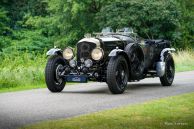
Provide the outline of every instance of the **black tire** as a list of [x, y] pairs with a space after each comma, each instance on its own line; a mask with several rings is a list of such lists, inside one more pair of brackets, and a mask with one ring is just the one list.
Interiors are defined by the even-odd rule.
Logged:
[[144, 67], [144, 56], [143, 52], [140, 47], [135, 44], [128, 44], [125, 48], [125, 52], [126, 52], [130, 60], [130, 79], [134, 80], [139, 79], [141, 79], [143, 75]]
[[175, 72], [175, 67], [173, 58], [171, 54], [167, 53], [165, 56], [165, 59], [164, 60], [166, 64], [164, 65], [166, 66], [165, 69], [165, 73], [161, 78], [160, 76], [160, 81], [163, 87], [164, 86], [171, 86], [174, 80]]
[[129, 73], [128, 68], [127, 62], [125, 58], [123, 56], [119, 55], [120, 56], [112, 57], [110, 60], [108, 64], [107, 71], [107, 83], [110, 91], [114, 94], [122, 94], [125, 90], [127, 86]]
[[65, 79], [63, 79], [57, 75], [60, 70], [60, 68], [61, 70], [63, 65], [64, 67], [65, 63], [62, 57], [60, 56], [53, 56], [49, 58], [45, 69], [45, 79], [47, 87], [51, 92], [60, 92], [64, 89], [66, 82], [63, 80]]

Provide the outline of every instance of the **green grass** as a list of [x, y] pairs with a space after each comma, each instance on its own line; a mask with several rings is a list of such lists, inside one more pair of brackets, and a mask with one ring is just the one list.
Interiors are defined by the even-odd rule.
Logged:
[[2, 88], [0, 89], [0, 93], [11, 92], [19, 91], [28, 90], [35, 89], [46, 88], [46, 86], [43, 82], [43, 84], [35, 85], [30, 85], [20, 86], [12, 87]]
[[[35, 85], [36, 84], [32, 85], [18, 86], [16, 87], [8, 87], [2, 88], [0, 89], [0, 93], [11, 92], [19, 91], [28, 90], [37, 89], [46, 88], [46, 84], [44, 83], [40, 84], [42, 83]], [[69, 82], [65, 84], [68, 85], [74, 85], [79, 83]]]
[[144, 103], [143, 104], [131, 105], [125, 107], [104, 111], [72, 118], [58, 120], [48, 121], [24, 127], [21, 129], [194, 129], [194, 93], [187, 94], [156, 100]]
[[40, 87], [44, 87], [42, 86], [38, 86], [45, 84], [44, 79], [44, 70], [46, 62], [46, 56], [41, 54], [30, 53], [30, 55], [28, 52], [22, 53], [17, 52], [10, 55], [5, 55], [0, 57], [1, 64], [0, 65], [0, 92], [2, 91], [6, 91], [6, 89], [9, 91], [13, 89], [13, 90], [18, 89], [16, 90], [23, 89], [28, 89]]
[[181, 72], [185, 71], [189, 71], [194, 70], [194, 51], [192, 50], [187, 50], [183, 51], [178, 51], [177, 53], [173, 54], [174, 59], [175, 61], [176, 67], [176, 71]]

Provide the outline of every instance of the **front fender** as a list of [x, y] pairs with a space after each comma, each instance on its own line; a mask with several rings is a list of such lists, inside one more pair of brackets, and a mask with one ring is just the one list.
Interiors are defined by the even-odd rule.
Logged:
[[119, 54], [117, 53], [124, 52], [122, 49], [115, 49], [111, 51], [108, 56], [111, 57], [117, 56]]
[[129, 65], [130, 61], [129, 63], [129, 58], [127, 54], [124, 50], [120, 49], [115, 49], [111, 51], [109, 55], [109, 57], [114, 57], [120, 55], [124, 56], [124, 57]]
[[51, 49], [48, 51], [47, 51], [46, 55], [49, 56], [58, 55], [62, 55], [62, 50], [57, 48], [53, 48]]
[[120, 55], [124, 57], [126, 60], [128, 64], [128, 68], [130, 69], [130, 62], [129, 58], [127, 54], [124, 50], [120, 49], [115, 49], [111, 51], [109, 55], [110, 58], [115, 57]]

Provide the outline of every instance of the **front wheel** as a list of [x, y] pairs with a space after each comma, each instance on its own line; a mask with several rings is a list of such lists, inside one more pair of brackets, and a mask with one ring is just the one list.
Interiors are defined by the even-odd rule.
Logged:
[[65, 63], [62, 57], [60, 56], [53, 56], [51, 57], [50, 57], [47, 63], [45, 70], [45, 79], [47, 87], [51, 92], [61, 92], [64, 88], [66, 83], [65, 83], [64, 79], [60, 76], [63, 71], [63, 66], [64, 68]]
[[165, 55], [165, 60], [164, 58], [165, 62], [165, 74], [161, 77], [160, 78], [161, 84], [164, 86], [171, 86], [174, 80], [175, 73], [175, 69], [174, 62], [172, 55], [168, 53], [168, 54]]
[[109, 62], [108, 64], [107, 71], [107, 83], [110, 90], [113, 94], [122, 94], [125, 90], [127, 86], [129, 73], [128, 72], [128, 67], [126, 59], [123, 56], [119, 55], [121, 56], [112, 57]]

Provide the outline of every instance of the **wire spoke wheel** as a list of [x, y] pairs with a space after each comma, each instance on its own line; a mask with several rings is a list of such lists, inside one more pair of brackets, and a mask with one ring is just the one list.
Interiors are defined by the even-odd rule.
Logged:
[[124, 67], [123, 62], [120, 62], [117, 68], [116, 75], [116, 80], [121, 89], [123, 89], [127, 83], [127, 77], [126, 74], [127, 76], [126, 72], [125, 65]]
[[61, 76], [61, 75], [63, 71], [63, 65], [61, 64], [56, 64], [56, 69], [55, 78], [55, 82], [57, 85], [61, 85], [63, 81], [62, 77]]

